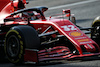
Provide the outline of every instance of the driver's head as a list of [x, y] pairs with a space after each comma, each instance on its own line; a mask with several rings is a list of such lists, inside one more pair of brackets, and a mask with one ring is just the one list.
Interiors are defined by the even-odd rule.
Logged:
[[23, 0], [19, 0], [17, 1], [21, 1]]
[[24, 9], [25, 7], [25, 6], [22, 0], [18, 0], [18, 9]]
[[34, 15], [33, 11], [29, 11], [27, 12], [29, 16], [34, 16]]

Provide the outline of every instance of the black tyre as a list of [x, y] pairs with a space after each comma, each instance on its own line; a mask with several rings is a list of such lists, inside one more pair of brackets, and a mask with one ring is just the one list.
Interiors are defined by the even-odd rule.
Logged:
[[10, 29], [6, 35], [5, 44], [4, 48], [5, 46], [5, 52], [8, 58], [12, 63], [17, 64], [22, 64], [24, 61], [24, 52], [26, 48], [31, 49], [38, 49], [38, 48], [40, 45], [40, 43], [38, 35], [34, 28], [33, 28], [29, 26], [16, 26], [12, 28], [11, 27], [11, 31]]
[[100, 43], [99, 43], [100, 39], [100, 16], [96, 17], [92, 24], [92, 27], [95, 28], [91, 30], [91, 38], [99, 44], [99, 47], [100, 45]]

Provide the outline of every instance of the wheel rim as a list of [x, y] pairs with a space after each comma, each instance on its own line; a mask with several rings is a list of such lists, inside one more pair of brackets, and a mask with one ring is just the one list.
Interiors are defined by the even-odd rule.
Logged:
[[95, 34], [96, 38], [99, 38], [100, 34], [100, 26], [97, 26], [94, 31], [94, 36]]
[[19, 51], [19, 42], [18, 38], [14, 35], [13, 35], [9, 37], [7, 43], [7, 47], [8, 47], [7, 51], [9, 56], [12, 57], [16, 57], [18, 55]]

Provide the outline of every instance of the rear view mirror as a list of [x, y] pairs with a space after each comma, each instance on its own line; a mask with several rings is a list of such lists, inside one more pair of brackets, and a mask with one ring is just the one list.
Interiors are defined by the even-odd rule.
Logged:
[[71, 12], [70, 9], [63, 9], [63, 13], [65, 13], [66, 14]]
[[63, 14], [67, 14], [66, 15], [67, 18], [68, 16], [70, 21], [71, 12], [70, 9], [63, 9]]

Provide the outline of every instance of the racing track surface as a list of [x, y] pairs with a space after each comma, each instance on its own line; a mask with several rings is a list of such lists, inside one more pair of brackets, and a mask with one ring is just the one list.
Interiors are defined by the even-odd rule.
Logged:
[[[49, 7], [49, 10], [45, 13], [47, 17], [48, 16], [55, 14], [60, 13], [61, 13], [62, 9], [71, 9], [71, 13], [74, 13], [77, 21], [77, 25], [79, 25], [83, 27], [90, 27], [92, 22], [95, 17], [100, 16], [100, 0], [29, 0], [30, 4], [29, 2], [29, 5], [27, 5], [27, 8], [36, 6], [45, 6]], [[38, 65], [31, 64], [27, 64], [19, 66], [16, 66], [12, 64], [5, 60], [1, 61], [0, 62], [0, 67], [100, 67], [100, 60], [99, 55], [98, 57], [86, 58], [82, 60], [68, 61], [67, 60], [61, 61], [57, 61], [46, 63], [41, 63]]]

